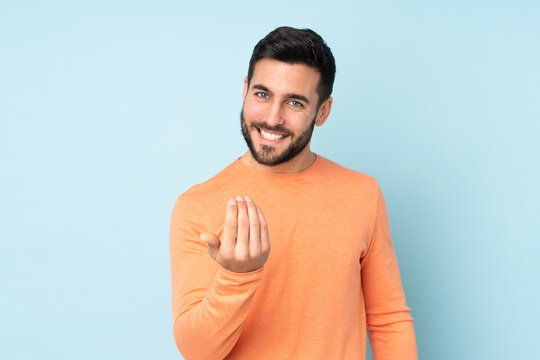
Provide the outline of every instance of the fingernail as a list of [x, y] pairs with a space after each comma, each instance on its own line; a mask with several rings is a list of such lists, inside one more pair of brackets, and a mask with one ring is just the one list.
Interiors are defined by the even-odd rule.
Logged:
[[239, 194], [236, 198], [237, 201], [244, 201], [244, 200]]
[[246, 201], [252, 201], [250, 197], [249, 196], [245, 196]]
[[236, 203], [235, 199], [231, 198], [230, 200], [229, 198], [228, 204], [233, 206], [237, 204]]

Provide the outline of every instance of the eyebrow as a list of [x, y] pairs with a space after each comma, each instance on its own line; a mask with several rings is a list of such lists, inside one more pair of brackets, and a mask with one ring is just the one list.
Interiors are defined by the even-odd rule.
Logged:
[[[303, 101], [304, 102], [307, 104], [309, 104], [309, 100], [304, 96], [299, 94], [291, 93], [285, 95], [286, 98], [294, 99]], [[256, 89], [264, 91], [270, 94], [272, 94], [272, 90], [271, 92], [266, 86], [259, 84], [255, 84], [254, 86], [253, 84], [253, 89]]]

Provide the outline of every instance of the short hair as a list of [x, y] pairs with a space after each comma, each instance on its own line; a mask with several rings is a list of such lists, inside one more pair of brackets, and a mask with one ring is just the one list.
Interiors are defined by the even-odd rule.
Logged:
[[248, 69], [248, 86], [249, 86], [254, 70], [256, 63], [263, 58], [270, 58], [290, 64], [304, 64], [314, 68], [321, 74], [317, 89], [319, 99], [318, 106], [320, 106], [325, 100], [329, 98], [332, 92], [336, 69], [335, 64], [335, 60], [331, 51], [322, 37], [310, 29], [300, 29], [284, 26], [279, 27], [272, 31], [257, 43], [253, 50]]

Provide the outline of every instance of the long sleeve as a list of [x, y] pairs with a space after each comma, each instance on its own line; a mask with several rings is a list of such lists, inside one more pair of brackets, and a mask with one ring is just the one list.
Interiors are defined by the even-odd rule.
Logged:
[[222, 267], [209, 256], [206, 245], [198, 239], [201, 232], [208, 231], [209, 222], [205, 220], [207, 216], [200, 205], [186, 195], [181, 195], [174, 206], [172, 213], [170, 231], [170, 249], [172, 292], [173, 332], [178, 349], [186, 360], [219, 360], [225, 358], [235, 345], [241, 333], [246, 318], [250, 310], [255, 292], [264, 272], [264, 267], [248, 273], [235, 273]]
[[389, 223], [386, 205], [380, 189], [377, 185], [378, 191], [377, 209], [371, 241], [365, 255], [361, 258], [361, 268], [362, 284], [365, 302], [367, 329], [374, 360], [412, 360], [417, 359], [417, 348], [410, 310], [406, 305], [405, 297], [401, 282], [398, 265], [390, 235]]

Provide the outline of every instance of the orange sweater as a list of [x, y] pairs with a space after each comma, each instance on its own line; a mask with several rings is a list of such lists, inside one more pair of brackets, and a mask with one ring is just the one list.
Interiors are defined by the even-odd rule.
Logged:
[[[173, 331], [178, 348], [186, 360], [227, 359], [285, 360], [314, 359], [334, 360], [365, 359], [367, 329], [374, 359], [416, 359], [416, 345], [410, 310], [406, 305], [397, 262], [390, 236], [387, 212], [383, 196], [375, 179], [362, 173], [347, 169], [318, 155], [316, 160], [308, 169], [296, 174], [268, 174], [249, 168], [238, 159], [210, 180], [195, 186], [179, 196], [172, 212], [170, 239], [172, 286]], [[263, 268], [247, 273], [235, 273], [224, 268], [211, 258], [204, 243], [198, 239], [201, 232], [212, 232], [221, 237], [227, 200], [238, 195], [248, 195], [261, 207], [267, 220], [271, 246], [270, 254]]]

